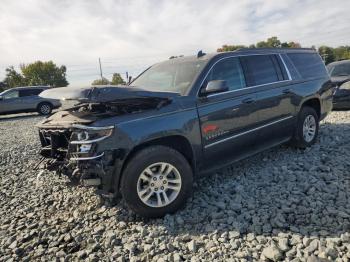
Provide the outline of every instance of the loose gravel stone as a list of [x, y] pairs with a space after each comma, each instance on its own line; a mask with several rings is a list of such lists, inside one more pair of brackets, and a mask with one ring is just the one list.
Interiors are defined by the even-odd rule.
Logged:
[[244, 160], [210, 175], [196, 180], [192, 196], [184, 209], [175, 214], [152, 220], [140, 218], [127, 209], [121, 200], [113, 206], [103, 200], [94, 189], [71, 185], [67, 179], [46, 170], [37, 181], [38, 171], [32, 170], [40, 159], [38, 152], [40, 147], [37, 131], [34, 125], [44, 118], [31, 114], [0, 117], [0, 261], [46, 261], [56, 257], [56, 261], [226, 261], [350, 261], [350, 112], [333, 112], [321, 123], [319, 142], [305, 150], [297, 150], [283, 145]]
[[267, 247], [263, 250], [262, 255], [263, 257], [269, 259], [273, 261], [278, 261], [282, 259], [283, 258], [283, 254], [281, 250], [274, 244], [271, 244], [271, 245]]

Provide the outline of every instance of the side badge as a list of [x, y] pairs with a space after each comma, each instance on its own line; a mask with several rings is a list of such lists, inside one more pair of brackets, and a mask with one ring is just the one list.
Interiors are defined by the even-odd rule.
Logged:
[[204, 134], [206, 134], [210, 132], [216, 131], [218, 128], [218, 126], [216, 125], [205, 125], [207, 126], [203, 126], [202, 129]]
[[202, 128], [203, 135], [206, 140], [208, 140], [216, 138], [221, 136], [227, 133], [227, 131], [220, 130], [219, 127], [219, 126], [211, 124], [204, 126]]

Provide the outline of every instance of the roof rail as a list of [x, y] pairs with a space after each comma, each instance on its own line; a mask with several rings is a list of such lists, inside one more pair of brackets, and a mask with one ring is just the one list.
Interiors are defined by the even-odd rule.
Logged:
[[241, 48], [234, 51], [269, 51], [274, 50], [285, 51], [289, 51], [287, 50], [292, 51], [297, 50], [304, 51], [302, 50], [311, 51], [316, 50], [312, 48], [276, 48], [270, 47], [272, 48]]

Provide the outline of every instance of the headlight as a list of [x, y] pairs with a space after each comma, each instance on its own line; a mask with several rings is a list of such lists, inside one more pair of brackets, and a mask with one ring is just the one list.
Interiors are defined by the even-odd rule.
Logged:
[[74, 126], [72, 127], [76, 129], [72, 134], [71, 139], [71, 144], [90, 144], [92, 143], [101, 141], [105, 139], [110, 136], [111, 136], [112, 132], [113, 132], [114, 126], [101, 127], [92, 127], [81, 125], [72, 125]]
[[88, 153], [90, 150], [92, 146], [92, 144], [83, 144], [79, 146], [79, 151], [82, 153]]
[[343, 83], [339, 88], [339, 89], [343, 89], [350, 90], [350, 81]]

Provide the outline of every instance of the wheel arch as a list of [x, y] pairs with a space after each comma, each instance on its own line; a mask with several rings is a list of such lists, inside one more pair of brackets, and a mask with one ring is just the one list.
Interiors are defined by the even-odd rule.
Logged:
[[129, 152], [126, 155], [118, 173], [120, 174], [116, 176], [117, 181], [115, 181], [118, 191], [120, 187], [120, 184], [123, 174], [125, 168], [134, 155], [141, 150], [151, 146], [160, 145], [169, 147], [177, 151], [183, 155], [190, 165], [192, 169], [193, 173], [195, 173], [196, 169], [195, 153], [188, 139], [181, 135], [171, 135], [169, 136], [156, 138], [141, 143], [136, 146]]
[[315, 110], [317, 114], [319, 119], [321, 118], [321, 103], [319, 98], [313, 97], [314, 98], [310, 98], [306, 100], [301, 104], [300, 110], [300, 112], [303, 107], [308, 106], [314, 109], [315, 109]]

